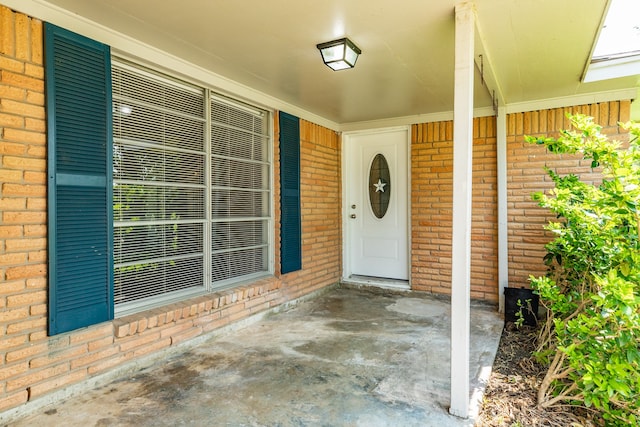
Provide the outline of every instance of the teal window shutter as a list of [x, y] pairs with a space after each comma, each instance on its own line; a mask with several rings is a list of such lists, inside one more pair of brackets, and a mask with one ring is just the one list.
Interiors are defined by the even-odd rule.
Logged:
[[47, 23], [45, 27], [45, 72], [48, 144], [48, 208], [49, 240], [49, 334], [53, 335], [108, 320], [113, 319], [113, 271], [112, 138], [110, 51], [108, 46]]
[[301, 231], [300, 182], [300, 126], [298, 117], [280, 111], [279, 116], [280, 140], [280, 179], [281, 226], [280, 230], [281, 236], [281, 270], [282, 274], [302, 269]]

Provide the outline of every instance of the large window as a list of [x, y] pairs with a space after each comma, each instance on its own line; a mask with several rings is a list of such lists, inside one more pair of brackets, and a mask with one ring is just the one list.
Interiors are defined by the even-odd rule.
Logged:
[[271, 172], [269, 142], [268, 114], [264, 111], [217, 96], [205, 89], [184, 83], [129, 64], [114, 61], [112, 66], [113, 118], [114, 298], [117, 311], [126, 311], [229, 285], [243, 279], [263, 274], [269, 270], [270, 176]]

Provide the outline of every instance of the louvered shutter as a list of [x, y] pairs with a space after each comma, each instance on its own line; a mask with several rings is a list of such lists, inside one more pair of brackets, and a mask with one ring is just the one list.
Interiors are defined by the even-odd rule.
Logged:
[[108, 320], [113, 319], [112, 260], [112, 161], [110, 51], [107, 46], [50, 24], [45, 24], [45, 69], [48, 142], [49, 306], [49, 334], [56, 334]]
[[279, 115], [280, 137], [280, 161], [281, 207], [281, 274], [302, 269], [301, 254], [301, 223], [300, 200], [300, 133], [299, 118], [281, 111]]

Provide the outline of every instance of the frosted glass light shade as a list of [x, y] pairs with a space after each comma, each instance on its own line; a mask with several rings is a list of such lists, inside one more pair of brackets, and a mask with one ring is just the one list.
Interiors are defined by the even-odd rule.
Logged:
[[335, 71], [351, 68], [355, 66], [358, 57], [361, 51], [356, 45], [347, 38], [340, 39], [324, 43], [318, 44], [317, 47], [320, 51], [324, 63], [329, 67]]

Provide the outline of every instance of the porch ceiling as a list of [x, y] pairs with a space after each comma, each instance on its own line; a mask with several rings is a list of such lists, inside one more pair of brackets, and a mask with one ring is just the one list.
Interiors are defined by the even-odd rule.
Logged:
[[[55, 5], [179, 57], [220, 75], [340, 125], [361, 122], [453, 111], [454, 31], [454, 6], [461, 0], [407, 0], [392, 2], [388, 0], [263, 1], [201, 0], [160, 1], [154, 0], [37, 0]], [[588, 83], [581, 83], [581, 76], [588, 61], [607, 6], [606, 0], [476, 0], [477, 18], [486, 63], [490, 62], [506, 103], [517, 103], [598, 92], [633, 88], [638, 85], [638, 76]], [[364, 51], [354, 69], [335, 73], [323, 65], [315, 44], [347, 35]], [[475, 86], [475, 107], [490, 107], [491, 99], [477, 78]]]

